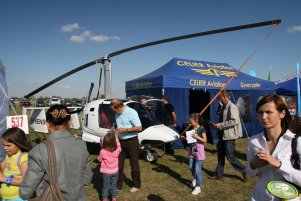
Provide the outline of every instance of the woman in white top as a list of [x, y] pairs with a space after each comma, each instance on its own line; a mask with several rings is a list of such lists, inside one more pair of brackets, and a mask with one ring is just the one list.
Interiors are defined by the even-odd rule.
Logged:
[[251, 201], [276, 201], [281, 199], [274, 196], [268, 192], [266, 187], [269, 182], [274, 180], [287, 181], [291, 182], [301, 187], [301, 172], [293, 168], [290, 160], [292, 155], [291, 142], [295, 135], [288, 129], [291, 118], [287, 107], [281, 97], [277, 95], [264, 96], [258, 103], [256, 107], [256, 110], [258, 114], [258, 119], [264, 127], [264, 131], [252, 137], [249, 141], [247, 159], [247, 173], [252, 177], [258, 176], [257, 182], [252, 194]]

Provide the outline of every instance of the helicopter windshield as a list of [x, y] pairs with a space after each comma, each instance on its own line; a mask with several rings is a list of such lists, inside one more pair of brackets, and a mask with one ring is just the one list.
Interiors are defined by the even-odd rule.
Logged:
[[153, 112], [150, 107], [146, 106], [144, 106], [140, 103], [136, 102], [131, 102], [126, 105], [134, 109], [138, 112], [139, 117], [142, 124], [142, 128], [143, 130], [151, 126], [157, 125], [162, 123], [161, 122], [156, 118], [156, 114], [153, 109]]
[[[160, 110], [158, 110], [158, 105], [154, 103], [152, 103], [148, 106], [144, 107], [141, 103], [137, 102], [131, 102], [126, 104], [128, 106], [136, 110], [139, 116], [142, 126], [143, 130], [151, 126], [162, 124], [160, 120], [162, 117], [162, 112], [160, 116]], [[99, 107], [99, 127], [102, 128], [106, 128], [110, 129], [116, 121], [115, 120], [115, 116], [114, 112], [110, 109], [109, 104], [100, 104]], [[160, 117], [161, 118], [156, 118], [158, 117], [156, 116]]]

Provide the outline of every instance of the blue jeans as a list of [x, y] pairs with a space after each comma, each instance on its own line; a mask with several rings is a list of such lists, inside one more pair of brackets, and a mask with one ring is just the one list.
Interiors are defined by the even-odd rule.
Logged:
[[218, 158], [218, 162], [215, 173], [218, 178], [222, 178], [224, 174], [225, 158], [226, 157], [227, 159], [233, 167], [241, 173], [244, 174], [246, 174], [246, 167], [242, 165], [235, 155], [235, 140], [220, 140], [217, 145]]
[[117, 194], [117, 188], [118, 172], [117, 173], [111, 174], [102, 174], [103, 180], [102, 197], [102, 199], [107, 199], [109, 196], [110, 191], [111, 193], [112, 198], [116, 198]]
[[193, 176], [196, 180], [196, 186], [199, 186], [200, 187], [202, 183], [202, 162], [203, 162], [202, 160], [198, 160], [194, 158], [189, 158], [189, 167]]

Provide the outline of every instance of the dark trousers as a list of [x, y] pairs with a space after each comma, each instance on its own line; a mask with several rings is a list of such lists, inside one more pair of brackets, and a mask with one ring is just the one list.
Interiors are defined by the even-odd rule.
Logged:
[[102, 175], [103, 179], [102, 198], [103, 199], [107, 199], [109, 196], [110, 191], [111, 193], [112, 198], [116, 198], [117, 194], [117, 187], [116, 187], [118, 176], [118, 171], [117, 173], [111, 174], [107, 174], [103, 173]]
[[225, 158], [226, 157], [227, 159], [233, 167], [241, 173], [244, 174], [246, 174], [246, 167], [242, 165], [236, 157], [235, 154], [235, 140], [220, 140], [217, 145], [218, 159], [218, 163], [216, 168], [215, 173], [217, 177], [222, 178], [224, 174]]
[[[168, 142], [164, 144], [164, 150], [166, 154], [171, 154], [172, 150], [172, 147], [171, 142]], [[172, 125], [167, 125], [167, 126], [177, 132], [174, 126]]]
[[139, 146], [138, 137], [135, 137], [130, 139], [124, 140], [120, 140], [121, 147], [121, 151], [119, 155], [119, 174], [117, 184], [117, 188], [120, 189], [122, 188], [124, 176], [124, 168], [126, 156], [130, 157], [129, 158], [131, 169], [132, 187], [140, 188], [141, 186], [140, 172], [139, 163]]

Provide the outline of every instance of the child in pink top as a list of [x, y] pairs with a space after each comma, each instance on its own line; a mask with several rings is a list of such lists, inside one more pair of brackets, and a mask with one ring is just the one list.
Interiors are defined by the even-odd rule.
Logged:
[[203, 160], [205, 160], [205, 154], [204, 145], [207, 141], [206, 133], [206, 129], [203, 127], [199, 125], [200, 120], [202, 120], [201, 116], [200, 116], [196, 113], [190, 114], [189, 121], [195, 132], [191, 137], [195, 139], [198, 140], [194, 143], [189, 144], [189, 167], [191, 171], [194, 178], [193, 183], [192, 181], [192, 186], [195, 187], [193, 191], [192, 192], [193, 195], [197, 195], [202, 192], [201, 191], [202, 179], [202, 168]]
[[100, 171], [102, 174], [103, 180], [102, 197], [103, 201], [108, 201], [109, 194], [111, 191], [112, 201], [116, 201], [117, 191], [118, 168], [118, 157], [121, 150], [120, 144], [118, 139], [113, 132], [108, 132], [104, 137], [102, 147], [99, 154], [98, 159], [101, 162]]

